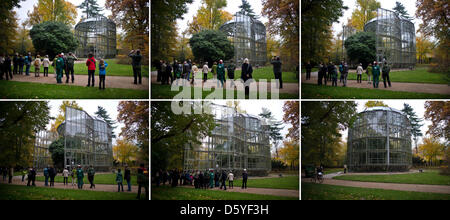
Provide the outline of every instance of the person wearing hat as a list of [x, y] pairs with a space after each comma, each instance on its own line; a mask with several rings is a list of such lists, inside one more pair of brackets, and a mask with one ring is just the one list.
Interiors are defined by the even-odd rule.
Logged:
[[78, 189], [82, 189], [83, 187], [84, 172], [83, 171], [81, 167], [81, 165], [78, 165], [77, 171], [76, 174], [77, 172], [77, 177]]
[[368, 77], [368, 84], [371, 84], [371, 78], [373, 74], [373, 70], [372, 65], [370, 62], [368, 66], [367, 65], [366, 73]]
[[66, 74], [66, 83], [70, 82], [69, 81], [70, 76], [71, 74], [71, 82], [74, 83], [74, 64], [75, 60], [79, 60], [78, 59], [72, 52], [69, 52], [68, 56], [66, 58], [67, 63]]
[[243, 177], [242, 183], [242, 187], [240, 188], [245, 189], [247, 188], [247, 183], [248, 177], [247, 170], [245, 169], [243, 170], [242, 179]]
[[41, 56], [37, 55], [35, 60], [34, 60], [33, 64], [35, 68], [35, 77], [39, 77], [40, 75], [39, 76], [40, 72], [40, 67], [42, 64], [40, 58], [40, 57]]
[[375, 61], [374, 60], [373, 73], [373, 86], [374, 88], [378, 88], [379, 82], [380, 71], [380, 67], [379, 67], [377, 62]]
[[231, 188], [233, 188], [234, 175], [231, 170], [230, 173], [228, 175], [229, 184], [229, 188], [233, 189]]
[[44, 73], [44, 77], [48, 77], [48, 70], [50, 63], [50, 59], [49, 61], [48, 55], [46, 55], [42, 62], [44, 68], [44, 72], [42, 73]]

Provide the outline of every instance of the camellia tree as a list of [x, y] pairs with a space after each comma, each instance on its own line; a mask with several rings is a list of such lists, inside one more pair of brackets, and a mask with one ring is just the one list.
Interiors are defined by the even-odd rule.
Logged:
[[34, 25], [30, 31], [30, 36], [32, 40], [34, 48], [38, 52], [42, 54], [49, 55], [49, 57], [53, 57], [57, 54], [63, 52], [68, 52], [73, 51], [77, 48], [78, 44], [78, 40], [74, 36], [69, 27], [62, 23], [49, 21]]
[[233, 58], [234, 54], [234, 47], [223, 32], [215, 30], [205, 30], [198, 33], [194, 34], [191, 38], [189, 42], [193, 53], [196, 58], [204, 61], [208, 61], [211, 66], [213, 61], [217, 61], [221, 59], [226, 60]]
[[375, 41], [375, 36], [373, 33], [363, 32], [359, 32], [346, 39], [344, 43], [349, 59], [353, 61], [357, 61], [358, 63], [362, 63], [364, 67], [368, 65], [368, 63], [372, 62], [376, 57], [375, 50], [376, 52]]

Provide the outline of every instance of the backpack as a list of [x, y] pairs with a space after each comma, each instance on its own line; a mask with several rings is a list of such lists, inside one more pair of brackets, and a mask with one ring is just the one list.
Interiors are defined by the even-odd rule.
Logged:
[[40, 66], [39, 60], [37, 58], [34, 62], [35, 67], [36, 66]]

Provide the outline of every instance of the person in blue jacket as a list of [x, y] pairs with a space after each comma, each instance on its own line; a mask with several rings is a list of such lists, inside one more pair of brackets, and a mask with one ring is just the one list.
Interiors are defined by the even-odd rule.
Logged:
[[103, 91], [105, 88], [105, 83], [106, 71], [106, 67], [108, 66], [107, 62], [106, 62], [102, 59], [100, 59], [99, 66], [99, 82], [100, 80], [99, 85], [99, 89], [102, 89], [102, 83], [103, 85]]

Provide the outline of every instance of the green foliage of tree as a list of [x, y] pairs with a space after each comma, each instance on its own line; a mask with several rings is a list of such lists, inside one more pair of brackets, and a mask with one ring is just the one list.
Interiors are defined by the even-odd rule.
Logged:
[[247, 0], [242, 0], [242, 4], [239, 6], [240, 10], [243, 14], [253, 18], [256, 18], [256, 16], [252, 8], [251, 7], [251, 6]]
[[346, 129], [352, 125], [356, 115], [356, 103], [352, 101], [322, 101], [320, 102], [302, 102], [301, 115], [301, 134], [302, 164], [311, 164], [328, 166], [334, 163], [337, 159], [337, 154], [342, 151], [340, 148], [341, 136], [340, 132]]
[[234, 54], [234, 47], [223, 32], [216, 30], [205, 30], [193, 35], [190, 39], [189, 42], [193, 53], [196, 58], [203, 61], [208, 61], [209, 64], [212, 64], [213, 61], [217, 61], [221, 59], [226, 60], [233, 58]]
[[287, 167], [287, 165], [283, 162], [281, 160], [272, 158], [271, 161], [271, 166], [272, 170], [285, 170]]
[[276, 155], [277, 159], [279, 157], [278, 152], [278, 147], [277, 149], [278, 144], [283, 138], [281, 134], [281, 130], [283, 129], [281, 121], [277, 121], [272, 114], [272, 113], [269, 109], [263, 107], [262, 111], [259, 115], [261, 118], [265, 119], [265, 123], [267, 123], [269, 127], [269, 136], [270, 140], [275, 148]]
[[81, 11], [86, 14], [86, 18], [95, 17], [100, 15], [100, 13], [103, 9], [99, 6], [98, 5], [96, 0], [84, 0], [81, 4], [76, 7], [84, 10]]
[[423, 124], [421, 123], [423, 120], [417, 116], [414, 110], [409, 104], [405, 103], [404, 102], [404, 106], [402, 110], [401, 111], [406, 115], [409, 120], [411, 124], [411, 133], [413, 137], [413, 139], [415, 143], [416, 151], [417, 149], [417, 142], [419, 137], [423, 136], [423, 135], [420, 129], [421, 128]]
[[395, 4], [397, 5], [391, 10], [393, 10], [402, 16], [408, 19], [412, 19], [409, 15], [405, 8], [401, 2], [396, 1]]
[[52, 164], [56, 167], [54, 168], [61, 169], [64, 167], [64, 147], [65, 141], [64, 137], [61, 137], [56, 140], [52, 142], [49, 146], [49, 151], [51, 155], [52, 160], [54, 164]]
[[32, 164], [32, 158], [34, 147], [34, 139], [37, 132], [45, 129], [50, 119], [50, 109], [47, 102], [41, 101], [4, 101], [0, 103], [0, 164], [7, 166], [14, 166], [18, 165], [25, 167]]
[[99, 117], [106, 121], [107, 124], [111, 127], [112, 131], [112, 138], [116, 138], [116, 136], [113, 130], [118, 127], [113, 125], [117, 124], [116, 123], [116, 121], [112, 120], [109, 115], [105, 108], [101, 107], [103, 106], [98, 106], [98, 110], [94, 113], [97, 117]]
[[346, 49], [347, 54], [350, 60], [355, 61], [364, 65], [362, 66], [366, 66], [373, 61], [376, 57], [375, 36], [373, 33], [365, 32], [358, 32], [345, 40], [344, 45]]
[[78, 40], [74, 36], [69, 27], [63, 23], [47, 21], [40, 24], [34, 25], [30, 32], [30, 36], [32, 40], [35, 50], [41, 54], [49, 55], [49, 57], [53, 57], [57, 54], [63, 52], [73, 52], [77, 48], [78, 44]]
[[344, 10], [349, 9], [344, 4], [342, 0], [325, 0], [321, 1], [311, 0], [302, 0], [301, 15], [301, 37], [302, 41], [301, 46], [301, 61], [310, 61], [313, 63], [323, 62], [329, 55], [325, 52], [329, 48], [332, 36], [332, 31], [331, 27], [334, 22], [338, 22], [339, 18], [343, 16]]
[[170, 46], [174, 42], [176, 41], [176, 28], [175, 23], [176, 19], [183, 19], [183, 15], [188, 11], [187, 4], [193, 3], [193, 0], [172, 0], [170, 1], [151, 1], [151, 7], [152, 11], [151, 16], [151, 56], [157, 60], [162, 59], [167, 59], [167, 52], [171, 51]]
[[200, 144], [199, 139], [211, 134], [211, 132], [216, 126], [213, 115], [204, 113], [202, 114], [194, 114], [194, 112], [201, 108], [202, 103], [198, 102], [192, 103], [188, 102], [184, 102], [183, 107], [192, 110], [190, 114], [184, 113], [176, 114], [172, 111], [171, 102], [152, 102], [150, 114], [152, 118], [151, 122], [152, 136], [151, 134], [152, 152], [152, 169], [157, 170], [171, 168], [181, 168], [183, 159], [185, 144], [190, 144], [192, 148], [199, 144]]

